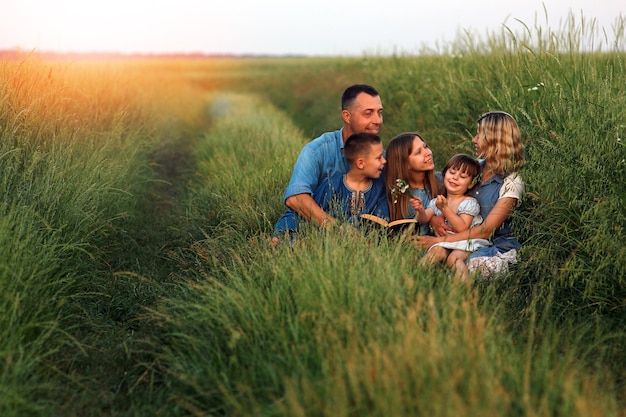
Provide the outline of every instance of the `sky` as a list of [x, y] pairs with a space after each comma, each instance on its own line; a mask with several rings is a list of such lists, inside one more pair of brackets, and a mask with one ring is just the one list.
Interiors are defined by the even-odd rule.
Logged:
[[136, 53], [189, 53], [251, 55], [378, 55], [418, 53], [423, 47], [435, 49], [457, 39], [458, 34], [469, 31], [480, 36], [502, 30], [504, 24], [515, 33], [523, 29], [522, 22], [532, 29], [536, 25], [554, 30], [562, 27], [570, 13], [589, 22], [595, 20], [598, 28], [604, 28], [609, 40], [614, 39], [613, 26], [618, 16], [626, 17], [626, 1], [622, 0], [404, 0], [141, 0], [0, 0], [0, 50], [17, 48], [30, 51]]

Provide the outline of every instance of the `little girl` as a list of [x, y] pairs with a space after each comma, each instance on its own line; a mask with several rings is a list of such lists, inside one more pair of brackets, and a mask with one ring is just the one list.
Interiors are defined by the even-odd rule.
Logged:
[[[466, 154], [459, 154], [452, 157], [447, 163], [442, 172], [447, 196], [439, 195], [431, 200], [425, 209], [421, 201], [414, 199], [410, 201], [417, 214], [417, 218], [420, 223], [428, 223], [433, 216], [443, 215], [447, 224], [457, 233], [467, 230], [471, 227], [481, 224], [483, 220], [480, 214], [480, 206], [476, 199], [467, 195], [468, 191], [474, 186], [480, 173], [480, 166], [478, 161]], [[442, 242], [431, 246], [420, 264], [425, 265], [446, 262], [460, 279], [466, 279], [469, 274], [469, 270], [465, 263], [469, 254], [479, 248], [490, 245], [490, 241], [483, 239], [468, 239], [455, 242]]]

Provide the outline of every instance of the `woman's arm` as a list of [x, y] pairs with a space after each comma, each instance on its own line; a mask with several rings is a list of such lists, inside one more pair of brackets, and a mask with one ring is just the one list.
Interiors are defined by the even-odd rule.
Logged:
[[436, 236], [444, 236], [450, 233], [447, 232], [455, 232], [452, 228], [445, 223], [445, 219], [443, 215], [438, 216], [433, 216], [430, 220], [430, 227], [434, 232]]
[[489, 239], [498, 228], [501, 227], [505, 220], [510, 216], [517, 204], [519, 199], [508, 197], [498, 199], [495, 205], [481, 224], [459, 233], [436, 237], [430, 236], [415, 236], [416, 243], [423, 248], [428, 248], [434, 244], [447, 241], [460, 241], [478, 238]]

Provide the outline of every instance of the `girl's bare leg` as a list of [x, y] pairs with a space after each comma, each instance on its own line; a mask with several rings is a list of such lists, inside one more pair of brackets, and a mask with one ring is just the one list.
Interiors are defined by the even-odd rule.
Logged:
[[420, 264], [423, 266], [439, 263], [443, 263], [448, 256], [449, 250], [445, 248], [436, 246], [430, 248], [426, 255], [421, 259]]
[[461, 280], [465, 280], [469, 278], [469, 270], [465, 262], [470, 252], [459, 250], [453, 250], [448, 256], [446, 262], [449, 267], [454, 271], [455, 277]]

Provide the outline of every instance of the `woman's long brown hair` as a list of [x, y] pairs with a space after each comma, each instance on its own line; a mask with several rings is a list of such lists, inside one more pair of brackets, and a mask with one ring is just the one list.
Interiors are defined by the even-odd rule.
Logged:
[[[418, 133], [412, 132], [406, 132], [395, 137], [387, 144], [386, 155], [387, 163], [386, 167], [385, 180], [390, 219], [391, 221], [408, 218], [410, 217], [410, 192], [393, 196], [391, 192], [396, 185], [397, 179], [401, 179], [409, 183], [409, 176], [408, 158], [413, 150], [413, 142], [416, 137], [420, 139], [426, 145], [425, 141]], [[429, 191], [430, 199], [439, 194], [439, 186], [435, 176], [434, 170], [426, 171], [425, 182], [425, 188]]]

